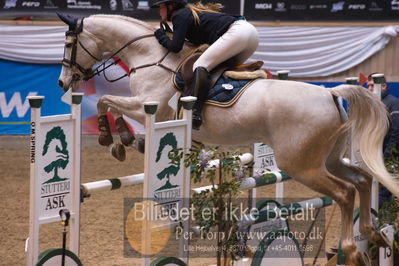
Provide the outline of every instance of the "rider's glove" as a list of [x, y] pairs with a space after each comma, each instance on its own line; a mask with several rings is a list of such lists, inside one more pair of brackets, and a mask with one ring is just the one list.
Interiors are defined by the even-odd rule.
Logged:
[[157, 29], [154, 33], [157, 39], [159, 40], [163, 39], [163, 38], [165, 35], [165, 33], [163, 29], [159, 28], [160, 29]]

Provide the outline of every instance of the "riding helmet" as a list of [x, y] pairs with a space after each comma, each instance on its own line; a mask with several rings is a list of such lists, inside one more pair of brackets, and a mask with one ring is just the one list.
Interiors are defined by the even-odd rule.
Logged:
[[183, 6], [187, 4], [187, 0], [158, 0], [153, 3], [151, 7], [153, 7], [151, 8], [157, 7], [161, 4], [164, 3], [173, 2], [175, 3]]

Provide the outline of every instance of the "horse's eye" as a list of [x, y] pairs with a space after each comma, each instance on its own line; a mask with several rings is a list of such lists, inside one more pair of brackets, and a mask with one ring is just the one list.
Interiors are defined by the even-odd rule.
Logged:
[[72, 43], [65, 43], [65, 47], [67, 48], [71, 48], [72, 47]]

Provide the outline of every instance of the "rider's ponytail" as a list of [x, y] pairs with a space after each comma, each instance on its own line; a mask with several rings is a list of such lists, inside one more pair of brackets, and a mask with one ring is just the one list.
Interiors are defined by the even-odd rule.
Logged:
[[200, 19], [198, 13], [199, 12], [207, 12], [220, 13], [220, 12], [223, 7], [223, 5], [219, 3], [212, 3], [202, 4], [201, 1], [199, 1], [194, 4], [188, 4], [184, 7], [187, 7], [192, 13], [196, 24], [200, 24]]

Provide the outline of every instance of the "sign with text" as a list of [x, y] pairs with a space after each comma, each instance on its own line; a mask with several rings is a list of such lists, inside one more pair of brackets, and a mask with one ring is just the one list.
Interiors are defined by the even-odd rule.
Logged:
[[399, 0], [344, 0], [327, 1], [313, 0], [296, 1], [290, 0], [246, 0], [245, 3], [244, 15], [250, 20], [255, 20], [272, 21], [276, 20], [287, 21], [293, 20], [298, 21], [331, 21], [348, 20], [352, 21], [361, 20], [399, 20]]
[[[36, 147], [36, 162], [38, 166], [40, 189], [39, 212], [45, 217], [58, 217], [60, 209], [71, 209], [71, 182], [70, 180], [73, 175], [73, 166], [70, 161], [73, 132], [73, 124], [69, 121], [57, 122], [57, 125], [50, 123], [43, 124], [41, 130], [42, 135], [37, 140]], [[35, 130], [34, 124], [31, 130]]]
[[265, 144], [261, 143], [255, 143], [254, 146], [254, 172], [256, 173], [260, 173], [260, 171], [267, 172], [273, 171], [277, 171], [279, 170], [277, 166], [275, 158], [273, 149], [269, 146]]
[[[81, 17], [88, 16], [94, 14], [111, 14], [131, 16], [138, 19], [149, 20], [159, 20], [160, 18], [157, 8], [151, 8], [152, 3], [156, 1], [148, 0], [5, 0], [3, 5], [0, 4], [0, 17], [36, 17], [43, 18], [56, 17], [56, 12], [60, 12]], [[225, 1], [217, 1], [224, 6], [223, 12], [227, 13], [240, 14], [240, 1]], [[203, 1], [203, 3], [212, 2], [214, 1]], [[191, 3], [198, 2], [196, 1], [188, 1]]]

